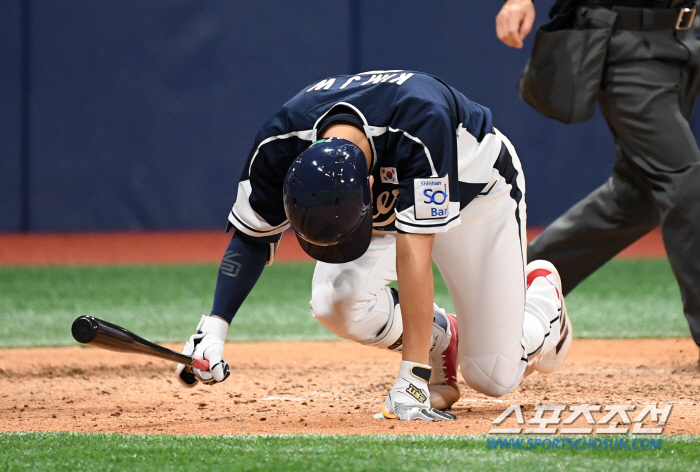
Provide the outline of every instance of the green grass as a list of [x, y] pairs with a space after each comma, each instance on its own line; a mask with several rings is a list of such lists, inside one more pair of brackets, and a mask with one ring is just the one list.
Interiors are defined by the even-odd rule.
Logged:
[[[4, 321], [0, 326], [0, 346], [73, 345], [70, 329], [72, 321], [79, 315], [91, 315], [114, 322], [154, 341], [184, 342], [193, 332], [202, 313], [209, 314], [217, 271], [217, 265], [182, 265], [176, 266], [42, 267], [0, 267], [0, 311]], [[228, 335], [229, 340], [290, 339], [333, 339], [332, 335], [310, 316], [309, 301], [311, 293], [310, 283], [313, 264], [276, 264], [267, 269], [239, 313]]]
[[208, 470], [329, 471], [445, 471], [449, 472], [478, 470], [484, 471], [561, 470], [573, 471], [610, 470], [641, 471], [687, 471], [700, 470], [699, 460], [700, 450], [697, 437], [662, 436], [661, 448], [654, 450], [488, 450], [485, 436], [329, 436], [307, 435], [281, 436], [137, 436], [59, 433], [0, 433], [0, 471], [118, 471], [122, 470], [196, 472]]
[[[209, 312], [217, 270], [216, 265], [182, 265], [176, 266], [48, 267], [0, 267], [0, 347], [74, 344], [70, 332], [71, 323], [77, 316], [88, 314], [117, 323], [141, 335], [160, 342], [183, 342], [194, 330], [201, 314]], [[566, 302], [578, 337], [633, 337], [688, 336], [689, 332], [683, 315], [678, 288], [667, 260], [615, 260], [605, 266], [570, 294]], [[228, 340], [296, 339], [336, 339], [310, 316], [309, 302], [313, 264], [277, 263], [268, 267], [237, 316], [229, 332]], [[439, 274], [436, 278], [436, 301], [450, 311], [454, 308]]]
[[604, 266], [571, 292], [566, 299], [567, 307], [573, 323], [575, 336], [580, 337], [610, 338], [691, 336], [684, 316], [679, 289], [668, 260], [632, 260], [614, 260]]

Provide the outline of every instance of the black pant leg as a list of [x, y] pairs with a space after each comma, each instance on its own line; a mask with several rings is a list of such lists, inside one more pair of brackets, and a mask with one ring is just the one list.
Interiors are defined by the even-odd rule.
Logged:
[[529, 246], [528, 257], [549, 259], [561, 270], [565, 289], [569, 290], [627, 245], [651, 229], [656, 221], [660, 221], [667, 252], [681, 291], [685, 314], [695, 341], [700, 344], [700, 152], [689, 125], [698, 87], [698, 55], [700, 48], [695, 31], [681, 32], [664, 30], [647, 32], [615, 31], [609, 47], [608, 58], [599, 103], [614, 136], [618, 161], [610, 180], [579, 203], [551, 225]]
[[[614, 135], [620, 152], [618, 158], [625, 161], [637, 176], [647, 182], [660, 217], [660, 223], [667, 253], [681, 292], [685, 314], [695, 341], [700, 344], [700, 150], [690, 127], [689, 120], [697, 93], [697, 55], [690, 55], [692, 48], [676, 39], [675, 32], [644, 33], [654, 58], [624, 61], [624, 55], [612, 56], [619, 60], [610, 64], [606, 73], [606, 81], [599, 102]], [[611, 42], [611, 51], [618, 51], [625, 46]]]
[[624, 164], [618, 163], [612, 176], [602, 185], [574, 206], [552, 223], [528, 245], [528, 261], [543, 259], [552, 262], [559, 271], [562, 280], [564, 296], [576, 287], [576, 286], [622, 250], [658, 225], [658, 218], [656, 210], [649, 194], [641, 190], [632, 182]]

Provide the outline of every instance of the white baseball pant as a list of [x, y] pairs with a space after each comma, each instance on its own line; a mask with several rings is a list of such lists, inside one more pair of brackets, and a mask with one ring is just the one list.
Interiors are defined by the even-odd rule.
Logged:
[[[432, 257], [445, 281], [454, 305], [459, 329], [459, 361], [462, 374], [467, 384], [479, 392], [492, 396], [500, 396], [508, 393], [521, 383], [530, 356], [530, 363], [536, 353], [546, 352], [560, 340], [558, 324], [551, 326], [550, 320], [558, 318], [558, 300], [555, 287], [548, 284], [534, 284], [526, 291], [525, 267], [526, 241], [525, 183], [519, 160], [509, 141], [498, 133], [511, 154], [509, 168], [493, 169], [488, 193], [477, 197], [461, 210], [461, 224], [443, 233], [436, 233]], [[344, 264], [317, 263], [312, 282], [312, 315], [329, 330], [342, 338], [380, 347], [389, 347], [400, 338], [403, 328], [397, 325], [393, 298], [386, 285], [396, 279], [396, 238], [394, 233], [375, 232], [368, 250], [360, 259]]]

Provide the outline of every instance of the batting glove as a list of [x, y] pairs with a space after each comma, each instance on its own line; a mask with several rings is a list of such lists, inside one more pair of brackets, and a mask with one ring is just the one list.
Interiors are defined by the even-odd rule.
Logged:
[[210, 369], [206, 371], [183, 365], [179, 363], [176, 370], [177, 379], [186, 387], [193, 387], [200, 381], [205, 384], [210, 385], [223, 381], [230, 375], [229, 366], [222, 358], [224, 347], [224, 342], [229, 324], [221, 318], [203, 315], [197, 328], [197, 333], [191, 336], [184, 346], [182, 353], [188, 356], [203, 358], [208, 360], [210, 364]]
[[400, 367], [397, 381], [385, 399], [385, 405], [382, 411], [383, 417], [391, 419], [397, 418], [403, 421], [414, 420], [414, 419], [427, 421], [440, 420], [455, 420], [456, 416], [443, 411], [431, 408], [428, 384], [430, 380], [431, 368], [429, 366], [407, 361], [402, 361]]

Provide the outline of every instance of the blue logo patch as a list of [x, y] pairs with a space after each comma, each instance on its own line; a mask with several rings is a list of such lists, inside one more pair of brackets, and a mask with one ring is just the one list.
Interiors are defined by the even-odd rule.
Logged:
[[416, 220], [425, 219], [437, 219], [449, 217], [449, 185], [448, 176], [438, 178], [414, 179], [415, 215]]

